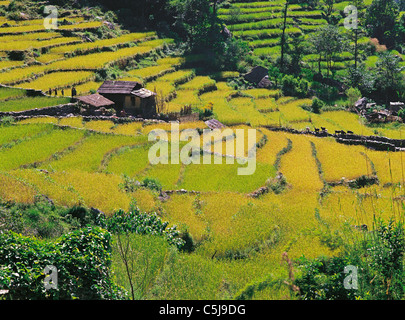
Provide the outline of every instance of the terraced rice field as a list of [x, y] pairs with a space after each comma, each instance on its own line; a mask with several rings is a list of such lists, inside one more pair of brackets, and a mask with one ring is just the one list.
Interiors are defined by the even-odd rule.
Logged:
[[[404, 165], [404, 152], [373, 151], [362, 146], [348, 146], [337, 143], [334, 139], [272, 131], [271, 127], [311, 128], [325, 126], [331, 133], [335, 130], [353, 130], [356, 134], [373, 135], [375, 130], [366, 126], [356, 114], [343, 111], [311, 113], [301, 107], [312, 104], [311, 99], [297, 99], [282, 96], [279, 90], [253, 89], [237, 91], [227, 85], [226, 78], [235, 74], [202, 75], [185, 63], [200, 57], [154, 56], [161, 48], [172, 43], [172, 39], [159, 39], [154, 32], [129, 33], [116, 38], [89, 43], [76, 39], [66, 39], [57, 31], [45, 32], [35, 20], [0, 29], [0, 41], [5, 52], [19, 48], [47, 48], [47, 52], [36, 57], [38, 65], [27, 65], [22, 61], [0, 60], [0, 83], [12, 86], [0, 89], [0, 112], [41, 108], [69, 102], [70, 87], [74, 84], [80, 96], [96, 91], [101, 83], [96, 77], [97, 72], [109, 65], [125, 63], [134, 58], [145, 58], [149, 64], [141, 64], [125, 72], [120, 79], [139, 81], [165, 101], [166, 112], [178, 112], [186, 105], [201, 110], [212, 107], [215, 118], [231, 129], [256, 129], [257, 156], [255, 173], [249, 176], [238, 176], [239, 163], [226, 164], [226, 143], [221, 138], [205, 148], [211, 163], [205, 165], [200, 154], [200, 164], [150, 164], [149, 153], [152, 144], [147, 135], [155, 129], [171, 130], [170, 123], [151, 124], [147, 122], [117, 123], [112, 120], [87, 121], [81, 117], [41, 117], [0, 124], [0, 197], [2, 201], [33, 203], [37, 195], [45, 195], [57, 204], [65, 206], [81, 205], [97, 208], [109, 215], [120, 208], [126, 210], [135, 202], [145, 212], [155, 211], [172, 225], [177, 225], [181, 231], [188, 231], [195, 244], [195, 252], [183, 255], [173, 267], [173, 274], [185, 274], [184, 278], [168, 276], [161, 284], [166, 298], [210, 299], [227, 298], [254, 283], [261, 282], [265, 274], [286, 274], [286, 269], [280, 263], [281, 254], [287, 251], [290, 258], [313, 257], [336, 254], [315, 231], [319, 224], [316, 213], [333, 228], [339, 228], [343, 222], [350, 225], [371, 224], [374, 215], [387, 218], [403, 205]], [[262, 2], [232, 2], [230, 8], [220, 10], [221, 16], [235, 35], [248, 41], [256, 55], [279, 55], [278, 37], [283, 3], [277, 0]], [[288, 13], [288, 34], [309, 34], [325, 23], [318, 10], [308, 10], [293, 4]], [[130, 191], [123, 187], [128, 180], [141, 181], [146, 178], [158, 179], [165, 191], [184, 189], [165, 198], [147, 188], [138, 187]], [[361, 188], [350, 188], [343, 182], [373, 175], [377, 176], [379, 183]], [[46, 90], [57, 87], [59, 97], [27, 97], [27, 89]], [[255, 298], [281, 298], [287, 293], [287, 289], [266, 289], [255, 294]], [[99, 22], [78, 20], [63, 29], [95, 29]], [[179, 124], [180, 131], [187, 129], [208, 129], [203, 121]], [[386, 137], [403, 137], [401, 131], [393, 129], [379, 129]], [[276, 177], [281, 173], [287, 184], [278, 191]], [[264, 186], [268, 192], [253, 198], [251, 193]], [[316, 57], [306, 55], [306, 63], [316, 66]], [[211, 155], [216, 146], [223, 146], [221, 154]], [[340, 69], [351, 56], [343, 54]], [[250, 147], [243, 138], [245, 155]], [[168, 132], [170, 142], [176, 133]], [[65, 97], [61, 97], [60, 89], [65, 89]]]

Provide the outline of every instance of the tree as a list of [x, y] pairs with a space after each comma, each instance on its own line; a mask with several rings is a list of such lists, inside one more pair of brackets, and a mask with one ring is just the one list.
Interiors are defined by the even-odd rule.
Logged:
[[319, 57], [318, 60], [318, 70], [321, 74], [321, 64], [322, 58], [326, 60], [327, 66], [327, 75], [329, 78], [329, 74], [332, 68], [333, 63], [337, 54], [343, 51], [344, 47], [344, 41], [342, 36], [339, 31], [338, 27], [331, 25], [327, 25], [320, 28], [318, 31], [311, 35], [310, 41], [314, 48], [315, 53], [317, 53]]
[[287, 16], [288, 10], [289, 0], [286, 0], [285, 5], [284, 3], [283, 20], [283, 24], [281, 38], [280, 44], [281, 48], [280, 68], [281, 71], [285, 70], [284, 69], [284, 59], [286, 43], [287, 41], [285, 32], [287, 25]]
[[[356, 69], [358, 65], [359, 59], [359, 42], [358, 44], [359, 37], [363, 36], [365, 33], [361, 25], [361, 17], [358, 15], [361, 13], [360, 9], [363, 8], [364, 4], [363, 0], [353, 0], [351, 8], [350, 6], [346, 7], [344, 13], [349, 14], [346, 19], [349, 19], [350, 26], [344, 26], [349, 30], [348, 34], [348, 38], [353, 44], [352, 48], [354, 64], [354, 68]], [[351, 19], [356, 21], [350, 21]]]
[[334, 10], [334, 6], [335, 0], [323, 0], [321, 6], [323, 11], [323, 15], [326, 20], [329, 21], [329, 19], [332, 14]]
[[395, 44], [394, 30], [396, 25], [396, 21], [399, 15], [399, 8], [397, 3], [393, 0], [373, 0], [372, 4], [368, 8], [366, 12], [365, 20], [365, 24], [367, 29], [370, 36], [378, 39], [379, 41], [387, 46], [387, 48], [392, 48]]
[[345, 79], [345, 83], [349, 86], [359, 89], [363, 95], [368, 95], [374, 90], [375, 78], [371, 71], [366, 67], [364, 63], [360, 63], [355, 69], [354, 66], [348, 68], [347, 75]]
[[209, 47], [213, 30], [217, 25], [215, 20], [216, 20], [208, 0], [169, 0], [169, 9], [172, 13], [175, 19], [174, 26], [178, 32], [187, 42], [191, 48], [198, 46]]
[[389, 100], [392, 99], [396, 100], [400, 97], [402, 92], [404, 89], [404, 78], [402, 72], [405, 68], [400, 65], [400, 58], [397, 56], [387, 51], [380, 54], [378, 61], [377, 61], [375, 70], [376, 84], [375, 86], [376, 92], [380, 98], [383, 97], [385, 98], [385, 103], [388, 104]]

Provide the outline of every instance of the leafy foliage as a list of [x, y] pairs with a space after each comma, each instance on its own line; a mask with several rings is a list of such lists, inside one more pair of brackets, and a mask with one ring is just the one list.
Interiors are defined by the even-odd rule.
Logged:
[[131, 233], [149, 235], [161, 235], [165, 237], [169, 243], [178, 247], [181, 248], [183, 244], [183, 240], [178, 237], [179, 233], [176, 229], [176, 226], [168, 228], [169, 223], [161, 220], [156, 213], [149, 214], [147, 213], [142, 213], [136, 206], [132, 206], [131, 210], [127, 213], [122, 210], [119, 210], [114, 213], [112, 217], [100, 220], [99, 225], [113, 233]]
[[[65, 235], [53, 242], [48, 242], [20, 235], [11, 231], [0, 234], [0, 240], [2, 244], [0, 251], [0, 283], [3, 289], [10, 290], [5, 297], [9, 299], [58, 299], [62, 300], [79, 299], [121, 299], [125, 297], [125, 293], [113, 283], [109, 269], [111, 265], [111, 233], [96, 227], [87, 227]], [[49, 265], [56, 266], [58, 273], [57, 288], [46, 290], [44, 284], [44, 268]]]
[[[404, 295], [404, 248], [405, 240], [403, 224], [390, 219], [387, 223], [381, 220], [376, 221], [375, 230], [368, 232], [363, 237], [351, 244], [343, 245], [344, 241], [340, 241], [340, 245], [343, 249], [339, 255], [331, 258], [321, 257], [314, 259], [301, 258], [297, 261], [303, 274], [294, 282], [300, 289], [300, 298], [311, 300], [372, 299], [383, 300], [402, 299]], [[358, 288], [347, 289], [343, 286], [346, 275], [343, 268], [350, 265], [356, 267], [358, 271]]]

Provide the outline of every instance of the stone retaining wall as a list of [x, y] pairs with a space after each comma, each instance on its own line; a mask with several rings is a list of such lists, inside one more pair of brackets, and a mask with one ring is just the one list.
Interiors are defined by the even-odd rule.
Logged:
[[265, 126], [268, 130], [275, 131], [281, 131], [290, 133], [295, 134], [308, 134], [313, 135], [319, 137], [331, 137], [335, 138], [337, 142], [344, 144], [351, 145], [363, 145], [368, 148], [375, 150], [384, 151], [399, 151], [405, 148], [405, 139], [393, 139], [385, 137], [377, 136], [365, 136], [353, 134], [332, 134], [325, 131], [316, 132], [308, 130], [300, 130], [289, 128], [277, 127]]

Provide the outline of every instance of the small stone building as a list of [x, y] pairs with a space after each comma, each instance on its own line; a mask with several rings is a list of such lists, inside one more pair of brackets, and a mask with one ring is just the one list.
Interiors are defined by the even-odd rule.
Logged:
[[141, 83], [133, 81], [106, 81], [99, 87], [97, 93], [114, 102], [117, 113], [121, 113], [123, 111], [128, 115], [140, 115], [144, 117], [150, 117], [156, 114], [156, 93], [155, 93], [144, 88]]
[[101, 95], [97, 94], [91, 94], [93, 95], [81, 96], [76, 98], [79, 103], [84, 107], [84, 111], [80, 111], [84, 114], [91, 115], [106, 115], [107, 113], [107, 109], [114, 109], [115, 105], [115, 103]]
[[115, 104], [114, 102], [108, 99], [101, 95], [97, 94], [91, 94], [93, 95], [83, 96], [77, 97], [77, 100], [82, 104], [90, 108], [97, 109], [98, 109], [102, 107], [109, 109], [107, 108], [114, 108]]
[[245, 80], [246, 80], [257, 85], [257, 87], [262, 88], [268, 88], [272, 86], [272, 84], [268, 76], [268, 69], [265, 68], [260, 66], [256, 66], [248, 73], [244, 75]]

